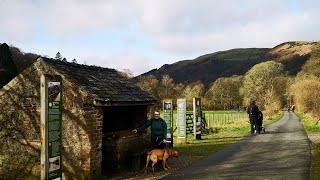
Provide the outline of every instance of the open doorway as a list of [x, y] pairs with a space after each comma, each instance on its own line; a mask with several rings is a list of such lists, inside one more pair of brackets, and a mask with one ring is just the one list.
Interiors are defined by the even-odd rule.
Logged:
[[145, 135], [137, 136], [130, 131], [135, 128], [145, 121], [147, 117], [147, 106], [114, 106], [110, 107], [103, 107], [103, 138], [102, 161], [102, 174], [108, 175], [119, 172], [124, 171], [137, 170], [143, 167], [144, 161], [144, 157], [149, 147], [148, 144], [148, 139]]

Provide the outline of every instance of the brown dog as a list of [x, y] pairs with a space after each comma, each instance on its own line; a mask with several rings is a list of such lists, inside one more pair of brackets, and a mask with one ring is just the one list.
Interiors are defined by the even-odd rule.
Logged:
[[170, 168], [167, 163], [167, 161], [170, 157], [178, 157], [179, 155], [178, 151], [172, 149], [171, 156], [166, 149], [154, 149], [149, 152], [148, 152], [146, 164], [145, 168], [145, 172], [146, 172], [150, 159], [152, 162], [152, 169], [154, 173], [154, 165], [160, 160], [162, 160], [163, 169], [166, 171]]

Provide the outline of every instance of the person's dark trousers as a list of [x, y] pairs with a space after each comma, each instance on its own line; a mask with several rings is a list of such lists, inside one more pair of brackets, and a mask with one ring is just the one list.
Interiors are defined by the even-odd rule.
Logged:
[[163, 143], [159, 144], [153, 144], [152, 147], [154, 149], [164, 149], [165, 148], [165, 144]]
[[251, 134], [255, 133], [254, 132], [254, 123], [250, 123], [251, 129]]
[[255, 133], [254, 132], [254, 118], [252, 117], [250, 117], [250, 122], [251, 130], [251, 134]]
[[152, 137], [152, 139], [151, 140], [153, 149], [164, 149], [165, 147], [165, 143], [162, 142], [163, 138], [159, 137], [161, 138], [157, 137]]
[[255, 129], [257, 133], [260, 133], [260, 124], [258, 119], [255, 119], [254, 121]]
[[263, 123], [261, 119], [258, 121], [259, 125], [259, 131], [263, 130], [262, 129], [262, 123]]
[[251, 124], [251, 134], [253, 134], [255, 129], [254, 126], [254, 124]]

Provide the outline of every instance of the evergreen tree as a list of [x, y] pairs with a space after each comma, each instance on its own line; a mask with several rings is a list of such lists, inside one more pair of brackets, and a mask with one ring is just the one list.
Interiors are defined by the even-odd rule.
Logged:
[[72, 61], [72, 63], [76, 63], [77, 65], [77, 60], [74, 58]]
[[4, 43], [0, 45], [0, 88], [1, 88], [5, 85], [11, 80], [18, 74], [18, 71], [12, 59], [12, 55], [10, 51], [9, 46], [5, 43]]
[[60, 52], [57, 52], [56, 56], [55, 57], [56, 60], [60, 60], [61, 61], [62, 60], [62, 56]]

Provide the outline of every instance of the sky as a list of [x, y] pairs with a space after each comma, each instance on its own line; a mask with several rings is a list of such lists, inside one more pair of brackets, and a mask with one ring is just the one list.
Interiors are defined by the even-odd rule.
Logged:
[[320, 1], [313, 0], [187, 0], [63, 0], [0, 0], [0, 43], [6, 43], [19, 48], [25, 52], [30, 52], [54, 58], [56, 53], [59, 52], [70, 61], [75, 58], [80, 63], [118, 69], [119, 70], [130, 69], [135, 76], [155, 68], [159, 68], [164, 64], [170, 64], [180, 60], [192, 59], [204, 54], [236, 48], [261, 47], [273, 47], [283, 42], [290, 41], [320, 41]]

